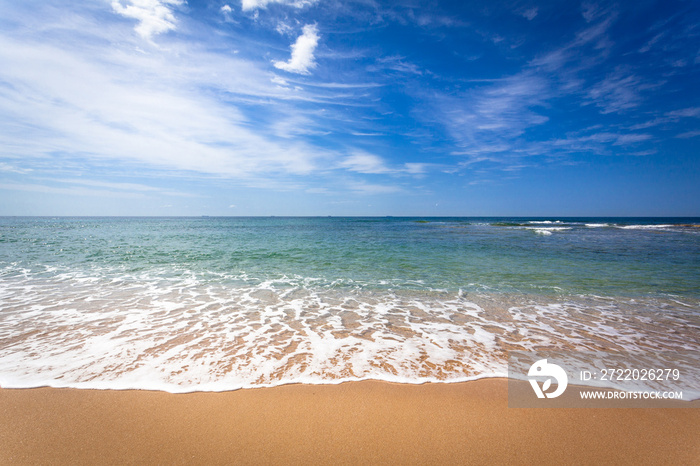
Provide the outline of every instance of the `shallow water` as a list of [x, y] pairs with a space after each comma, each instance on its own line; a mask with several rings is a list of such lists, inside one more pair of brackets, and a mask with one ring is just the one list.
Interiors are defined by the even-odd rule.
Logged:
[[548, 349], [627, 352], [631, 355], [679, 351], [700, 352], [700, 230], [697, 219], [523, 219], [270, 218], [0, 218], [0, 386], [20, 387], [44, 385], [92, 388], [153, 388], [171, 391], [222, 390], [296, 382], [327, 383], [370, 378], [403, 382], [456, 381], [507, 374], [507, 351]]

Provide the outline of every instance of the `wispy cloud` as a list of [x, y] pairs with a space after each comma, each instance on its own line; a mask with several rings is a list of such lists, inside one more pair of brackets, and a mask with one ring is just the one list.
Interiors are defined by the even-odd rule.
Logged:
[[286, 5], [298, 8], [302, 8], [314, 4], [319, 0], [242, 0], [242, 10], [247, 11], [266, 8], [270, 4], [279, 4]]
[[653, 139], [652, 135], [644, 133], [619, 133], [607, 131], [593, 131], [584, 131], [580, 134], [570, 135], [565, 138], [560, 138], [542, 142], [541, 146], [544, 152], [553, 153], [617, 154], [644, 155], [652, 154], [656, 152], [638, 151], [639, 144]]
[[21, 168], [14, 165], [8, 164], [9, 163], [0, 162], [0, 172], [9, 173], [24, 174], [31, 173], [32, 169]]
[[606, 17], [610, 15], [610, 6], [605, 5], [598, 2], [588, 1], [583, 1], [581, 4], [581, 13], [585, 21], [589, 23], [602, 18]]
[[273, 63], [276, 68], [292, 73], [303, 74], [309, 74], [311, 69], [315, 68], [316, 64], [314, 58], [314, 52], [318, 44], [320, 38], [318, 34], [318, 29], [316, 25], [306, 25], [303, 29], [303, 34], [297, 38], [296, 42], [291, 45], [291, 57], [287, 62], [275, 61]]
[[0, 190], [34, 192], [48, 194], [66, 195], [78, 197], [102, 197], [132, 199], [142, 199], [146, 197], [143, 192], [132, 192], [116, 190], [96, 189], [87, 188], [79, 186], [63, 187], [52, 186], [30, 183], [0, 183]]
[[592, 87], [588, 92], [588, 99], [597, 106], [601, 108], [601, 113], [621, 112], [639, 106], [642, 100], [640, 92], [651, 87], [644, 83], [640, 77], [621, 69], [620, 68]]
[[413, 63], [406, 61], [405, 57], [397, 55], [393, 55], [376, 59], [375, 65], [373, 65], [367, 68], [371, 71], [382, 70], [392, 70], [401, 73], [418, 75], [422, 75], [423, 71], [418, 66]]
[[650, 51], [665, 35], [665, 31], [657, 34], [647, 41], [645, 45], [641, 47], [638, 51], [640, 53], [646, 53]]
[[346, 168], [354, 172], [368, 174], [384, 174], [389, 173], [393, 170], [386, 166], [384, 161], [379, 156], [364, 152], [357, 152], [342, 160], [339, 164], [340, 167]]
[[[451, 153], [465, 158], [460, 165], [471, 170], [484, 168], [506, 170], [523, 167], [523, 158], [535, 157], [538, 163], [564, 163], [572, 154], [589, 153], [626, 153], [633, 149], [638, 153], [644, 152], [640, 146], [654, 139], [652, 135], [636, 131], [670, 121], [672, 116], [658, 117], [645, 123], [627, 126], [628, 133], [624, 133], [622, 125], [590, 131], [585, 131], [566, 137], [547, 137], [541, 128], [555, 127], [567, 120], [567, 113], [558, 113], [556, 122], [550, 118], [552, 108], [566, 108], [575, 114], [593, 104], [601, 115], [634, 115], [646, 102], [651, 90], [656, 90], [666, 83], [662, 80], [653, 81], [632, 67], [619, 65], [609, 71], [606, 63], [616, 45], [609, 36], [619, 14], [614, 9], [594, 3], [585, 3], [581, 11], [585, 22], [580, 29], [571, 31], [572, 40], [529, 61], [515, 74], [497, 79], [476, 81], [472, 88], [462, 92], [434, 93], [426, 98], [434, 104], [434, 112], [421, 116], [427, 120], [433, 119], [443, 125], [456, 143]], [[694, 109], [687, 109], [673, 114], [675, 118], [694, 115]]]
[[433, 164], [425, 163], [405, 163], [405, 171], [410, 174], [415, 175], [424, 175]]
[[700, 107], [692, 107], [671, 111], [666, 113], [666, 116], [671, 118], [686, 117], [700, 117]]
[[635, 131], [642, 129], [653, 128], [662, 125], [667, 126], [667, 125], [679, 122], [683, 118], [700, 118], [700, 107], [690, 107], [666, 112], [655, 118], [630, 126], [628, 129]]
[[393, 185], [388, 185], [369, 183], [362, 181], [357, 181], [359, 182], [352, 183], [347, 186], [347, 189], [354, 192], [366, 195], [371, 195], [390, 194], [400, 192], [404, 190], [401, 187]]
[[419, 162], [408, 162], [401, 164], [390, 164], [383, 158], [373, 154], [363, 151], [356, 151], [350, 155], [339, 160], [338, 167], [352, 172], [363, 174], [384, 175], [390, 175], [395, 178], [408, 176], [416, 178], [420, 178], [432, 170], [444, 168], [438, 164]]
[[531, 21], [536, 17], [537, 17], [539, 9], [536, 7], [528, 7], [530, 8], [525, 8], [518, 10], [518, 14], [522, 16], [528, 20]]
[[[437, 106], [436, 118], [445, 125], [456, 144], [456, 149], [451, 153], [465, 155], [479, 161], [490, 161], [513, 157], [517, 152], [517, 140], [529, 128], [543, 124], [548, 121], [548, 117], [538, 112], [538, 108], [544, 105], [552, 92], [546, 79], [532, 72], [524, 72], [517, 75], [482, 87], [478, 87], [459, 96], [443, 96], [435, 102]], [[486, 159], [484, 154], [491, 154]]]
[[[358, 104], [360, 97], [379, 85], [327, 82], [293, 83], [270, 74], [267, 61], [255, 62], [233, 55], [210, 50], [198, 43], [188, 44], [171, 37], [160, 46], [144, 52], [134, 47], [139, 41], [104, 48], [101, 44], [120, 44], [128, 25], [118, 28], [83, 27], [84, 43], [69, 44], [50, 41], [52, 24], [46, 24], [41, 40], [16, 40], [0, 32], [0, 110], [0, 136], [4, 156], [22, 154], [22, 172], [27, 173], [34, 167], [52, 165], [58, 169], [70, 163], [74, 166], [117, 163], [121, 166], [176, 171], [243, 180], [272, 187], [272, 179], [304, 176], [338, 166], [334, 161], [343, 155], [340, 150], [314, 145], [301, 136], [327, 135], [329, 122], [352, 127], [353, 121], [337, 113], [332, 107]], [[290, 61], [291, 68], [301, 71], [313, 64], [313, 47], [302, 46]], [[0, 172], [20, 174], [15, 164], [5, 163]], [[304, 31], [307, 38], [317, 37], [316, 26], [308, 26]], [[158, 2], [135, 4], [140, 7], [176, 4]], [[83, 25], [91, 25], [90, 11], [81, 20]], [[147, 29], [144, 34], [155, 34], [155, 29]], [[61, 33], [62, 23], [57, 23], [57, 31]]]
[[233, 19], [233, 9], [230, 5], [226, 4], [224, 4], [219, 10], [223, 16], [225, 21], [231, 23], [236, 23], [238, 22]]
[[126, 5], [122, 4], [122, 0], [113, 0], [111, 4], [114, 11], [122, 16], [138, 20], [138, 25], [134, 28], [138, 34], [145, 39], [149, 40], [155, 35], [160, 34], [175, 29], [177, 21], [173, 13], [173, 7], [184, 4], [184, 0], [128, 0]]
[[[133, 197], [137, 197], [142, 194], [147, 196], [154, 195], [160, 195], [176, 197], [193, 198], [201, 197], [201, 195], [152, 186], [139, 183], [127, 182], [120, 182], [78, 178], [44, 178], [40, 177], [35, 180], [45, 183], [71, 185], [71, 188], [57, 188], [60, 189], [68, 189], [79, 190], [86, 186], [89, 188], [97, 188], [103, 193], [108, 193], [110, 196], [122, 194]], [[47, 189], [53, 189], [56, 187], [46, 186]]]
[[652, 136], [649, 134], [622, 134], [618, 135], [613, 145], [623, 146], [633, 144], [652, 139]]
[[106, 0], [86, 2], [28, 0], [0, 3], [0, 175], [6, 190], [24, 181], [34, 192], [142, 196], [150, 198], [175, 194], [173, 179], [187, 179], [200, 194], [209, 183], [222, 192], [221, 209], [233, 202], [244, 208], [232, 191], [256, 187], [269, 194], [295, 191], [353, 198], [353, 194], [413, 193], [409, 180], [422, 179], [433, 190], [437, 181], [470, 172], [459, 184], [517, 176], [519, 171], [560, 164], [597, 163], [594, 155], [649, 156], [669, 152], [663, 141], [689, 148], [698, 134], [696, 120], [700, 114], [691, 85], [698, 48], [690, 46], [700, 33], [688, 5], [672, 17], [658, 6], [638, 5], [632, 18], [629, 5], [586, 0], [580, 7], [520, 0], [484, 5], [403, 1], [380, 5], [376, 1], [256, 0], [197, 2], [182, 0]]
[[695, 131], [690, 131], [679, 134], [675, 137], [682, 139], [685, 139], [692, 138], [700, 136], [700, 130], [693, 130]]
[[304, 135], [310, 135], [325, 136], [332, 132], [328, 130], [325, 130], [323, 125], [309, 117], [302, 115], [289, 115], [291, 116], [279, 118], [272, 126], [272, 129], [275, 135], [282, 138], [295, 138]]
[[364, 137], [374, 137], [385, 136], [385, 134], [384, 133], [364, 132], [353, 131], [349, 134], [352, 134], [353, 136]]
[[[51, 154], [72, 154], [87, 160], [117, 160], [157, 168], [181, 170], [235, 177], [250, 177], [265, 173], [307, 174], [318, 168], [318, 162], [329, 157], [329, 151], [317, 149], [301, 141], [281, 144], [254, 130], [236, 107], [191, 89], [192, 81], [156, 79], [162, 72], [172, 70], [173, 77], [189, 70], [172, 69], [170, 64], [159, 67], [157, 61], [141, 60], [105, 64], [106, 57], [95, 60], [47, 45], [23, 44], [0, 37], [0, 59], [5, 65], [0, 75], [12, 88], [0, 87], [0, 103], [3, 109], [2, 121], [7, 123], [1, 131], [5, 151], [15, 147], [25, 155], [25, 165], [31, 166], [31, 158], [56, 157]], [[247, 65], [253, 76], [259, 73]]]
[[126, 182], [111, 182], [87, 179], [81, 179], [77, 178], [65, 179], [58, 178], [51, 181], [69, 184], [80, 185], [94, 187], [106, 188], [119, 190], [143, 192], [153, 192], [160, 191], [160, 189], [155, 187], [136, 183]]

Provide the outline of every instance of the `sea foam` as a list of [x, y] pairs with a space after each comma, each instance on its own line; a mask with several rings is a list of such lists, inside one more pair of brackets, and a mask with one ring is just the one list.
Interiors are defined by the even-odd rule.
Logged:
[[43, 386], [112, 389], [154, 389], [172, 392], [217, 391], [295, 383], [338, 383], [343, 381], [373, 379], [407, 383], [454, 382], [507, 375], [507, 351], [534, 351], [542, 348], [590, 351], [699, 351], [697, 315], [664, 313], [664, 309], [679, 307], [674, 301], [609, 299], [585, 296], [555, 299], [529, 295], [313, 288], [291, 280], [285, 285], [280, 281], [233, 287], [200, 280], [195, 275], [168, 280], [143, 274], [96, 281], [87, 277], [61, 274], [53, 279], [3, 281], [0, 291], [4, 311], [0, 314], [0, 385], [4, 387], [28, 387]]

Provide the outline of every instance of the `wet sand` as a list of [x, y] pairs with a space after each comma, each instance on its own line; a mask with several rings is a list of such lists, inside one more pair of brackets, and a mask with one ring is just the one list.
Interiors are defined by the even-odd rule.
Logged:
[[508, 409], [507, 382], [503, 379], [484, 379], [467, 383], [410, 385], [368, 381], [331, 385], [293, 385], [219, 393], [170, 394], [165, 392], [57, 389], [0, 389], [0, 463], [5, 464], [319, 464], [457, 464], [509, 463], [514, 464], [697, 464], [700, 459], [700, 409]]

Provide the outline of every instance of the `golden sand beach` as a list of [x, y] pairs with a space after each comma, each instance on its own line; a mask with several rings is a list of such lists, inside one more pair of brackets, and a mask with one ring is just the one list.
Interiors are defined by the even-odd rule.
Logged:
[[345, 383], [338, 385], [294, 385], [216, 393], [169, 394], [165, 392], [58, 389], [0, 389], [0, 464], [486, 464], [697, 464], [700, 459], [700, 417], [699, 402], [677, 402], [690, 409], [509, 409], [506, 379], [483, 379], [464, 383], [412, 385], [370, 381]]

